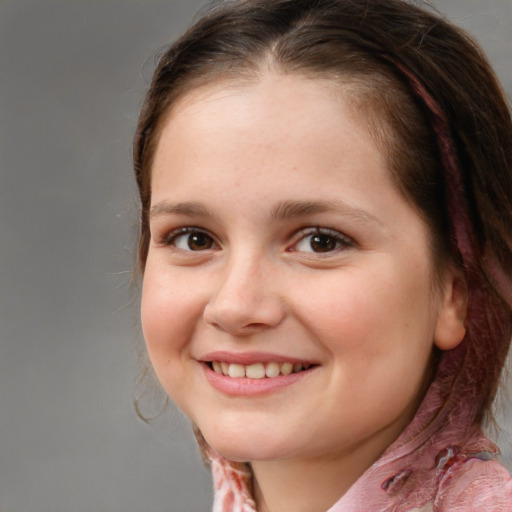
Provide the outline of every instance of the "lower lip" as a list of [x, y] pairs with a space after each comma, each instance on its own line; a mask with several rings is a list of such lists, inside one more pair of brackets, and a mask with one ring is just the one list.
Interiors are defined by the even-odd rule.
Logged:
[[289, 375], [283, 375], [275, 377], [258, 379], [242, 378], [234, 378], [216, 373], [208, 365], [203, 363], [202, 366], [206, 377], [211, 385], [217, 390], [227, 395], [234, 396], [255, 396], [268, 394], [280, 390], [298, 382], [312, 373], [317, 367], [315, 366], [297, 373], [293, 373]]

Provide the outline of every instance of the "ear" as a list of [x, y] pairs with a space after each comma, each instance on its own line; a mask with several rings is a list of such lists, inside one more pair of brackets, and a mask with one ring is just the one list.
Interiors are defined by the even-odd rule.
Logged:
[[467, 288], [465, 279], [461, 271], [456, 269], [451, 269], [446, 272], [443, 289], [441, 293], [441, 303], [436, 326], [434, 338], [435, 345], [442, 350], [449, 350], [455, 348], [463, 339], [466, 333], [465, 322], [467, 307]]

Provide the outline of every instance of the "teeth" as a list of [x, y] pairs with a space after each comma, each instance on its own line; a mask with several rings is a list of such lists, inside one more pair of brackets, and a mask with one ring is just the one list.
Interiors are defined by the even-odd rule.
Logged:
[[246, 377], [252, 379], [272, 378], [281, 375], [288, 375], [309, 369], [312, 366], [309, 364], [295, 363], [288, 362], [280, 364], [276, 362], [264, 363], [256, 363], [246, 366], [241, 364], [213, 361], [212, 368], [216, 373], [234, 378], [241, 378]]
[[293, 369], [293, 364], [291, 363], [284, 363], [283, 365], [282, 363], [280, 370], [283, 375], [288, 375], [292, 373]]
[[266, 376], [270, 378], [273, 377], [277, 377], [280, 373], [280, 369], [279, 364], [275, 363], [271, 362], [273, 363], [268, 363], [266, 368], [265, 371]]
[[236, 378], [240, 378], [245, 377], [245, 368], [243, 365], [237, 364], [230, 364], [229, 367], [229, 371], [228, 373], [230, 377]]
[[245, 369], [245, 376], [249, 378], [256, 379], [260, 379], [265, 377], [266, 370], [262, 363], [255, 363], [257, 364], [248, 365]]

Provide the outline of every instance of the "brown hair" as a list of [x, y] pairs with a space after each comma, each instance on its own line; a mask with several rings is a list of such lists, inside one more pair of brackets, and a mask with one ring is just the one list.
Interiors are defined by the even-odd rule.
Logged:
[[268, 67], [281, 72], [331, 78], [355, 92], [357, 106], [376, 141], [388, 156], [391, 171], [398, 186], [432, 228], [434, 256], [438, 258], [447, 254], [464, 269], [468, 283], [469, 302], [466, 338], [459, 348], [441, 356], [450, 369], [446, 383], [446, 402], [472, 396], [471, 422], [480, 422], [494, 395], [512, 333], [512, 124], [510, 112], [498, 81], [479, 47], [468, 35], [440, 17], [403, 0], [235, 0], [218, 2], [161, 57], [141, 112], [134, 143], [134, 165], [141, 203], [140, 268], [144, 270], [149, 240], [148, 218], [151, 199], [151, 165], [165, 117], [178, 99], [192, 89], [218, 81], [254, 79]]

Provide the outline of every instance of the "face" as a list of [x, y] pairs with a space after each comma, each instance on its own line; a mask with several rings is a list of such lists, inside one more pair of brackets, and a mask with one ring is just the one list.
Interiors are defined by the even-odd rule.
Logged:
[[271, 460], [287, 458], [340, 456], [361, 449], [376, 457], [399, 435], [414, 413], [445, 305], [444, 294], [434, 290], [428, 227], [392, 182], [385, 155], [375, 146], [363, 122], [353, 113], [338, 84], [287, 75], [270, 75], [251, 85], [223, 84], [195, 91], [182, 98], [166, 120], [155, 155], [152, 180], [151, 238], [143, 282], [142, 323], [150, 359], [165, 390], [198, 427], [211, 447], [233, 460]]

